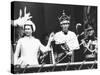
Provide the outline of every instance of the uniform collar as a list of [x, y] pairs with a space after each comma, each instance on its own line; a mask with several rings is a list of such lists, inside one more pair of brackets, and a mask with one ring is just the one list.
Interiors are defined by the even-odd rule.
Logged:
[[65, 33], [65, 32], [62, 31], [63, 34], [66, 35], [67, 35], [69, 31]]

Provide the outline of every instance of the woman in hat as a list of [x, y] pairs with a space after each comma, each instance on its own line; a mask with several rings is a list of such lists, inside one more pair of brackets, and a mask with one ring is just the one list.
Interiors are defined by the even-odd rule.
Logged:
[[[32, 35], [33, 32], [35, 32], [36, 28], [34, 23], [30, 20], [26, 21], [23, 27], [24, 28], [24, 32], [25, 36], [24, 37], [19, 39], [17, 43], [16, 50], [14, 56], [14, 64], [17, 65], [18, 65], [18, 64], [23, 66], [26, 65], [38, 65], [39, 64], [38, 61], [38, 51], [41, 50], [42, 52], [46, 52], [51, 50], [50, 47], [51, 42], [53, 38], [53, 33], [50, 34], [48, 42], [46, 46], [42, 45], [42, 43], [38, 40], [40, 39], [38, 39], [33, 36]], [[20, 54], [20, 58], [19, 56]]]

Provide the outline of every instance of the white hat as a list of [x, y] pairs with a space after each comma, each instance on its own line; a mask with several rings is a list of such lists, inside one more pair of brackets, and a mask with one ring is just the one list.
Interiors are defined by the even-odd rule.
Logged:
[[[23, 24], [26, 25], [27, 24], [32, 25], [34, 33], [36, 29], [36, 28], [35, 24], [30, 20], [27, 21]], [[23, 27], [24, 29], [24, 26]]]

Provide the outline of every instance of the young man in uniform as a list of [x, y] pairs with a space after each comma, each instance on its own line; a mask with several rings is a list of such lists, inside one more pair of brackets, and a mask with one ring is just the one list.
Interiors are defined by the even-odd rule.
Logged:
[[[61, 30], [62, 31], [57, 32], [54, 36], [54, 40], [55, 42], [54, 47], [53, 47], [56, 54], [56, 56], [55, 56], [58, 60], [58, 62], [60, 62], [59, 58], [60, 56], [62, 61], [62, 59], [64, 60], [60, 63], [70, 62], [69, 61], [71, 62], [74, 61], [73, 58], [74, 54], [73, 56], [73, 51], [79, 49], [79, 45], [77, 37], [75, 33], [69, 30], [70, 22], [70, 17], [65, 14], [65, 12], [63, 12], [61, 17], [59, 19]], [[65, 54], [65, 56], [62, 55]], [[63, 58], [64, 57], [66, 58]]]

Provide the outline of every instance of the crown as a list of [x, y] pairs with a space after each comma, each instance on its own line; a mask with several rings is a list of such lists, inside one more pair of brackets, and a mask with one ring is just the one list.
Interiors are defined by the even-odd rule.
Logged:
[[66, 15], [64, 11], [64, 9], [62, 15], [62, 16], [58, 18], [59, 20], [59, 22], [66, 20], [70, 20], [70, 16]]

